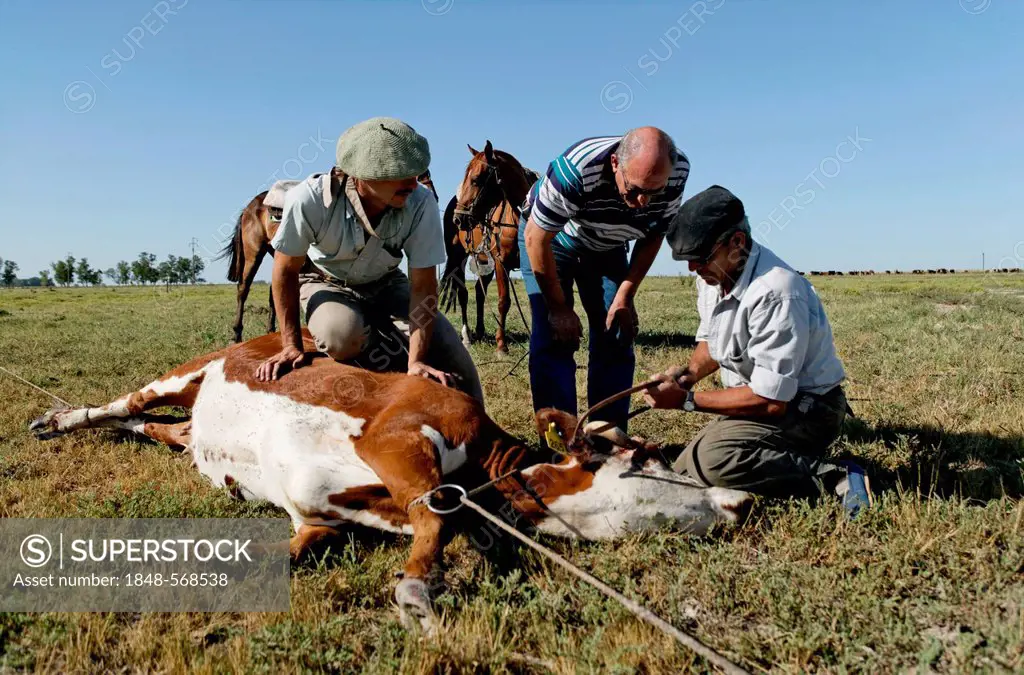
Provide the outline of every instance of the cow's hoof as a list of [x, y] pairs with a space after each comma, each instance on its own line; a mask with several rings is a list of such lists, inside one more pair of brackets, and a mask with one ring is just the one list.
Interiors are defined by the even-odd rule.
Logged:
[[433, 636], [436, 632], [438, 623], [430, 602], [428, 587], [423, 580], [415, 578], [404, 578], [397, 584], [395, 595], [399, 607], [401, 624], [409, 631], [422, 630], [426, 636]]
[[58, 413], [68, 410], [68, 408], [58, 407], [60, 408], [53, 408], [34, 420], [29, 425], [29, 430], [38, 440], [48, 440], [63, 435], [64, 432], [59, 429], [57, 417]]

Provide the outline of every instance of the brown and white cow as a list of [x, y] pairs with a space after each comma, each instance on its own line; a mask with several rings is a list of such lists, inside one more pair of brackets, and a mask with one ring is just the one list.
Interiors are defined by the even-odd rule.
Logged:
[[[543, 532], [587, 539], [604, 539], [636, 531], [671, 526], [694, 533], [704, 533], [716, 523], [737, 523], [752, 499], [747, 493], [692, 485], [655, 460], [634, 463], [633, 451], [610, 445], [586, 459], [560, 457], [556, 460], [501, 430], [474, 398], [429, 380], [400, 374], [371, 373], [321, 357], [273, 382], [261, 382], [254, 377], [256, 366], [278, 349], [279, 335], [270, 334], [197, 358], [132, 393], [101, 407], [49, 411], [29, 426], [42, 439], [79, 429], [101, 427], [128, 429], [167, 444], [188, 448], [201, 474], [240, 497], [269, 501], [288, 512], [296, 530], [290, 546], [294, 558], [347, 521], [413, 536], [413, 546], [395, 593], [404, 623], [431, 629], [434, 624], [426, 581], [435, 572], [451, 529], [444, 525], [459, 516], [439, 516], [416, 499], [445, 482], [473, 488], [517, 468], [522, 472], [494, 485], [519, 518]], [[164, 405], [191, 408], [191, 419], [168, 425], [144, 412]], [[537, 415], [539, 429], [552, 420], [571, 435], [574, 418], [550, 409]], [[306, 350], [316, 351], [307, 332]]]

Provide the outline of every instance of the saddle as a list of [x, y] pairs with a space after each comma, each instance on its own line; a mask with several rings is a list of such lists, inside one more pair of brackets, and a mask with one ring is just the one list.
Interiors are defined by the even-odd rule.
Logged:
[[301, 180], [278, 180], [272, 185], [263, 201], [264, 206], [268, 207], [268, 212], [273, 222], [280, 222], [282, 217], [286, 192], [293, 187], [299, 184]]

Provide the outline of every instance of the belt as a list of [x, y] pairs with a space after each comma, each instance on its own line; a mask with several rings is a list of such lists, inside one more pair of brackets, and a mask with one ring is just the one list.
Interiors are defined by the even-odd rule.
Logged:
[[[823, 394], [817, 394], [810, 392], [798, 392], [792, 403], [800, 414], [809, 414], [817, 408], [823, 407], [834, 411], [838, 411], [838, 407], [830, 400], [845, 394], [841, 385], [837, 385]], [[854, 413], [847, 401], [844, 412], [855, 417]]]

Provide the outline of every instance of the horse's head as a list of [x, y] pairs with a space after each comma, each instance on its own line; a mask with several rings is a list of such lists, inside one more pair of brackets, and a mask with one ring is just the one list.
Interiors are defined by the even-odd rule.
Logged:
[[505, 199], [502, 183], [503, 180], [500, 155], [505, 154], [495, 152], [489, 139], [482, 151], [477, 151], [471, 146], [467, 146], [472, 156], [456, 195], [455, 223], [461, 229], [470, 229], [485, 222], [489, 213]]
[[509, 153], [494, 149], [489, 139], [481, 152], [471, 146], [467, 146], [472, 156], [456, 195], [457, 201], [455, 212], [456, 223], [460, 228], [467, 229], [486, 222], [489, 214], [505, 201], [515, 209], [518, 218], [518, 208], [523, 202], [529, 189], [538, 176], [533, 172], [524, 168], [520, 162]]

